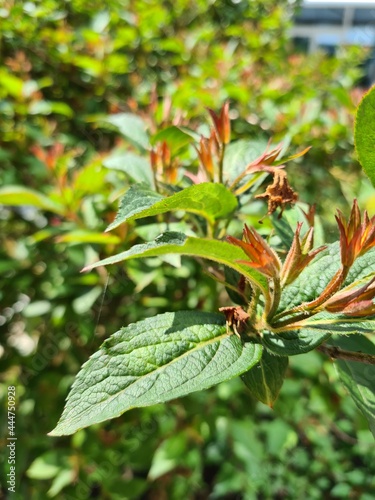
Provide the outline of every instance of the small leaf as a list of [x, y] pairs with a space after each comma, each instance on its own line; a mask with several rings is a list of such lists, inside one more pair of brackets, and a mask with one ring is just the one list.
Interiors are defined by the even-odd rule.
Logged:
[[282, 165], [290, 161], [298, 158], [301, 157], [307, 153], [311, 148], [311, 146], [307, 147], [303, 150], [302, 151], [290, 156], [283, 158], [272, 163], [273, 167], [274, 166]]
[[302, 330], [289, 331], [277, 334], [267, 331], [263, 331], [262, 344], [273, 353], [280, 356], [292, 356], [309, 352], [325, 341], [330, 338], [331, 334], [327, 332], [322, 332], [318, 330], [308, 329], [300, 329]]
[[64, 214], [64, 207], [54, 202], [46, 196], [36, 191], [20, 186], [13, 185], [15, 186], [7, 186], [0, 189], [0, 204], [10, 206], [33, 206], [48, 211], [59, 214]]
[[291, 247], [294, 237], [294, 232], [292, 228], [288, 222], [285, 218], [279, 218], [279, 216], [274, 213], [271, 216], [273, 226], [277, 235], [281, 240], [283, 245], [288, 249]]
[[332, 314], [325, 312], [323, 312], [312, 317], [302, 322], [306, 328], [313, 329], [319, 331], [324, 331], [333, 334], [339, 334], [343, 335], [354, 334], [362, 334], [373, 333], [375, 330], [375, 317], [370, 318], [352, 317], [352, 318], [344, 315]]
[[[336, 359], [335, 364], [338, 370], [340, 378], [353, 399], [355, 403], [365, 416], [368, 422], [371, 431], [375, 438], [375, 365], [371, 365], [359, 362]], [[375, 344], [362, 335], [354, 335], [349, 337], [341, 337], [329, 340], [329, 344], [333, 345], [342, 349], [355, 352], [366, 352], [364, 353], [375, 355]]]
[[118, 244], [122, 241], [118, 236], [110, 234], [104, 233], [87, 231], [83, 230], [74, 230], [76, 231], [71, 231], [59, 236], [56, 238], [58, 242], [73, 243], [81, 244], [85, 243], [102, 244]]
[[375, 87], [372, 87], [362, 100], [357, 110], [355, 125], [355, 146], [358, 156], [359, 161], [364, 171], [375, 187]]
[[242, 343], [238, 336], [227, 334], [224, 316], [194, 311], [167, 313], [128, 326], [113, 334], [91, 358], [84, 364], [73, 385], [62, 416], [57, 426], [50, 434], [54, 436], [71, 434], [82, 428], [116, 417], [135, 407], [148, 406], [183, 396], [195, 391], [202, 390], [239, 375], [250, 369], [260, 358], [262, 350], [261, 346], [250, 343]]
[[103, 164], [106, 168], [125, 172], [130, 177], [136, 182], [144, 182], [149, 186], [153, 186], [153, 177], [150, 162], [145, 158], [133, 153], [117, 151], [114, 151], [111, 155], [104, 160]]
[[308, 267], [304, 269], [294, 282], [284, 288], [282, 295], [278, 312], [286, 310], [306, 302], [312, 301], [320, 295], [341, 265], [339, 244], [337, 242], [327, 246], [327, 248], [317, 255]]
[[149, 137], [146, 131], [146, 125], [144, 121], [138, 116], [130, 113], [120, 113], [112, 115], [105, 118], [104, 122], [116, 127], [120, 133], [136, 146], [140, 147], [141, 149], [145, 150], [149, 149], [150, 145]]
[[248, 165], [264, 152], [267, 146], [267, 141], [262, 139], [258, 140], [249, 140], [241, 139], [230, 143], [229, 143], [225, 150], [224, 165], [223, 169], [230, 182], [233, 182], [245, 169]]
[[197, 185], [193, 185], [166, 198], [163, 198], [143, 184], [132, 186], [121, 200], [120, 209], [114, 221], [107, 229], [107, 232], [123, 223], [176, 210], [182, 210], [200, 215], [204, 217], [212, 224], [216, 219], [227, 216], [237, 208], [237, 201], [234, 195], [221, 184], [204, 183]]
[[263, 291], [268, 289], [268, 283], [266, 277], [253, 269], [237, 261], [246, 259], [246, 255], [241, 248], [235, 246], [223, 241], [192, 237], [188, 237], [181, 233], [175, 232], [166, 232], [157, 237], [154, 241], [144, 244], [136, 245], [126, 251], [86, 266], [82, 271], [87, 271], [98, 267], [112, 264], [135, 258], [153, 257], [168, 254], [189, 255], [203, 258], [223, 264], [239, 272], [259, 287]]
[[[159, 132], [152, 137], [151, 142], [153, 145], [159, 142], [166, 142], [170, 149], [173, 155], [174, 154], [183, 147], [188, 145], [196, 140], [192, 134], [187, 132], [188, 129], [175, 126], [170, 126]], [[198, 142], [199, 140], [199, 134], [198, 136]]]
[[272, 407], [274, 402], [277, 398], [283, 383], [288, 364], [288, 357], [284, 356], [276, 356], [264, 350], [261, 358], [255, 366], [241, 376], [241, 378], [254, 397], [268, 406]]
[[251, 297], [251, 292], [250, 288], [244, 279], [242, 274], [229, 267], [225, 267], [224, 270], [226, 290], [231, 300], [235, 303], [240, 305], [247, 306]]

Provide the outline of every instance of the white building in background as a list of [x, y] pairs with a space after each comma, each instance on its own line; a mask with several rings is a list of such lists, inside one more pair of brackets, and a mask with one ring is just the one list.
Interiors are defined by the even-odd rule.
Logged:
[[375, 47], [375, 1], [358, 0], [356, 1], [343, 1], [305, 0], [296, 15], [291, 33], [292, 37], [300, 48], [308, 52], [312, 52], [320, 48], [325, 50], [329, 53], [333, 54], [337, 47], [344, 45], [358, 45], [366, 47]]

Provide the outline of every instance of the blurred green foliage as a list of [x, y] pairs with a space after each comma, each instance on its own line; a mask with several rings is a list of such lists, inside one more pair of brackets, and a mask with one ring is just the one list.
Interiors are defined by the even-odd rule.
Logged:
[[[117, 200], [132, 181], [126, 170], [112, 166], [115, 155], [132, 154], [140, 161], [149, 159], [111, 124], [111, 115], [127, 111], [143, 117], [152, 133], [174, 122], [194, 122], [206, 105], [218, 109], [226, 98], [231, 100], [234, 136], [251, 138], [262, 147], [271, 138], [295, 149], [310, 145], [314, 148], [290, 169], [292, 181], [304, 202], [316, 202], [329, 232], [333, 217], [332, 199], [341, 208], [356, 195], [373, 213], [375, 198], [353, 158], [352, 123], [358, 91], [351, 91], [359, 75], [357, 65], [363, 55], [356, 48], [335, 57], [294, 55], [287, 35], [294, 9], [289, 1], [145, 1], [50, 0], [18, 1], [5, 0], [0, 7], [0, 181], [3, 186], [18, 185], [8, 206], [0, 207], [0, 251], [1, 405], [5, 409], [7, 385], [17, 386], [17, 498], [101, 499], [256, 498], [374, 498], [374, 450], [371, 435], [350, 399], [337, 387], [337, 377], [330, 362], [316, 353], [293, 358], [286, 383], [273, 411], [253, 401], [236, 380], [168, 404], [129, 412], [117, 420], [83, 430], [69, 438], [53, 439], [45, 436], [55, 425], [76, 372], [105, 338], [123, 325], [169, 310], [196, 309], [214, 310], [221, 304], [216, 284], [192, 261], [135, 261], [115, 270], [81, 275], [79, 271], [89, 261], [115, 253], [146, 237], [148, 226], [124, 226], [112, 235], [102, 233], [116, 212]], [[249, 222], [255, 225], [266, 209], [259, 201], [248, 208]], [[1, 457], [4, 472], [8, 471], [5, 456]], [[7, 429], [1, 428], [2, 441]], [[4, 474], [1, 485], [5, 494]]]

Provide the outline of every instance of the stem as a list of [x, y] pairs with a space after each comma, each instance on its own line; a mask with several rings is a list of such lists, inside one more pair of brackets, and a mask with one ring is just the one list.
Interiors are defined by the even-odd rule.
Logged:
[[220, 154], [219, 163], [219, 183], [223, 184], [223, 167], [226, 144], [223, 143], [222, 146]]
[[155, 168], [151, 168], [152, 172], [153, 180], [156, 192], [159, 193], [159, 191], [160, 193], [157, 179], [157, 175], [154, 169]]
[[346, 360], [359, 362], [372, 365], [375, 365], [375, 355], [368, 354], [360, 352], [356, 352], [344, 350], [334, 346], [326, 346], [322, 345], [318, 347], [317, 346], [317, 350], [329, 356], [333, 359], [342, 359]]
[[255, 320], [257, 311], [258, 300], [259, 298], [260, 292], [259, 288], [251, 285], [252, 287], [252, 291], [253, 291], [249, 306], [248, 305], [247, 313], [249, 314], [250, 318], [250, 322], [253, 324]]
[[[310, 318], [320, 312], [320, 310], [315, 310], [311, 311], [306, 311], [286, 319], [282, 321], [271, 322], [272, 331], [278, 332], [284, 330], [288, 330], [291, 327], [296, 328], [300, 328], [299, 322]], [[284, 328], [288, 326], [289, 328]]]
[[277, 310], [278, 307], [280, 302], [281, 294], [280, 278], [278, 276], [273, 278], [273, 290], [272, 303], [270, 308], [267, 314], [267, 323], [271, 319]]

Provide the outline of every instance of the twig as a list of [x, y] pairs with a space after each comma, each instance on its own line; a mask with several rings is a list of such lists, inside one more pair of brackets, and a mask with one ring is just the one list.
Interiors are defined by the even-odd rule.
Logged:
[[372, 365], [375, 365], [375, 355], [372, 355], [360, 352], [347, 351], [334, 346], [330, 346], [322, 345], [317, 348], [317, 350], [329, 356], [333, 359], [342, 359], [359, 362]]

